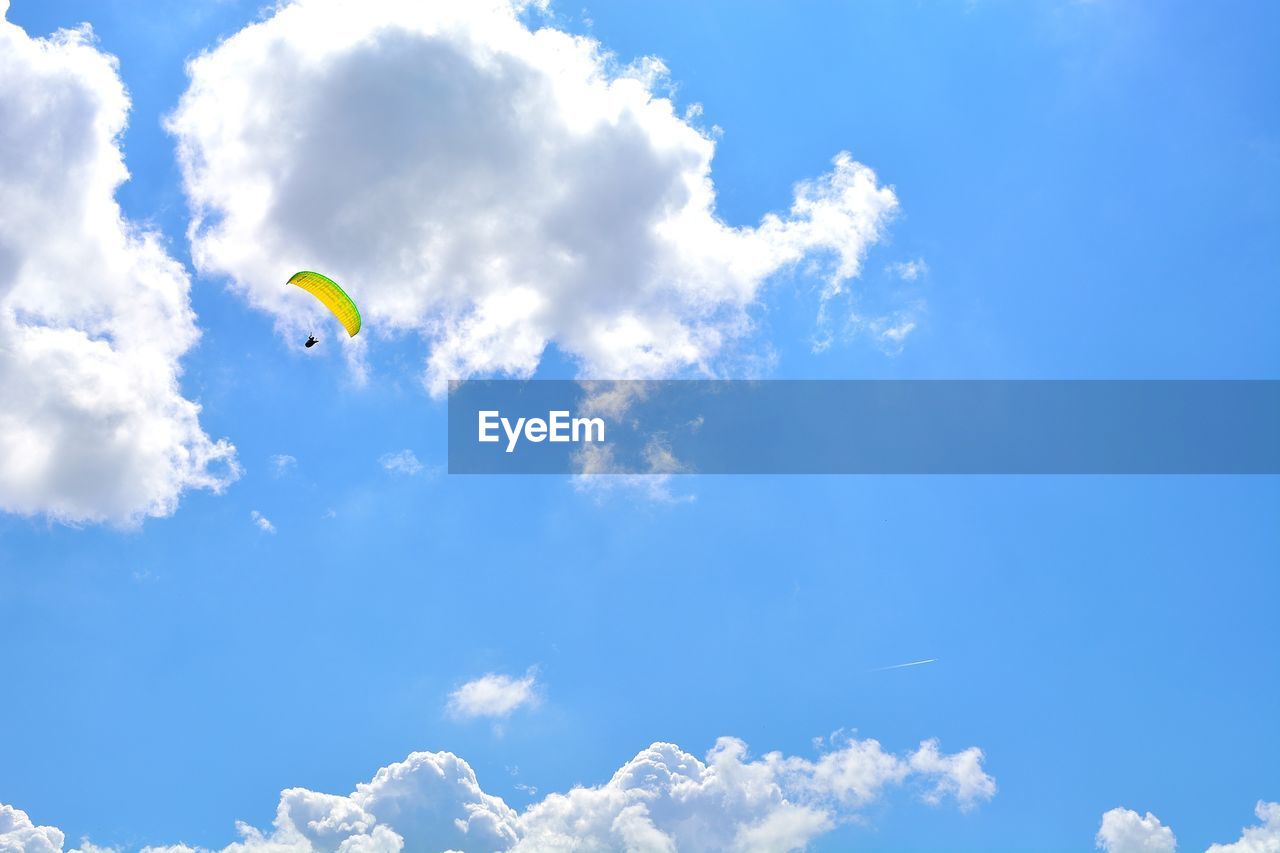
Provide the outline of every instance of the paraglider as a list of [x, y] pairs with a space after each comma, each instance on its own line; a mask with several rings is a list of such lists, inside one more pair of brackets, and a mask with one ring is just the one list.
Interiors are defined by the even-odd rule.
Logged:
[[[361, 329], [361, 315], [355, 303], [335, 281], [321, 274], [309, 271], [300, 271], [291, 276], [286, 285], [295, 285], [315, 296], [339, 321], [351, 337], [355, 336]], [[315, 345], [319, 340], [312, 335], [308, 337], [304, 347], [309, 348]]]

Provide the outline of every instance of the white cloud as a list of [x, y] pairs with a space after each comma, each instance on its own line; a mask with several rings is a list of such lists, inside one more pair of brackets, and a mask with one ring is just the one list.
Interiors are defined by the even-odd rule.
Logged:
[[691, 502], [695, 499], [691, 494], [678, 494], [672, 488], [672, 479], [680, 464], [669, 449], [652, 442], [644, 448], [644, 457], [647, 469], [655, 473], [627, 473], [626, 468], [617, 462], [613, 449], [606, 445], [585, 444], [572, 454], [575, 473], [571, 481], [576, 491], [593, 495], [600, 501], [614, 493], [637, 495], [654, 502], [671, 504]]
[[1228, 844], [1214, 844], [1209, 847], [1207, 853], [1280, 853], [1280, 802], [1267, 802], [1259, 801], [1255, 808], [1255, 813], [1261, 823], [1256, 826], [1245, 828], [1239, 840]]
[[[579, 492], [593, 494], [599, 501], [614, 493], [637, 495], [658, 503], [682, 503], [694, 501], [693, 494], [677, 494], [672, 488], [672, 477], [689, 469], [675, 456], [669, 445], [654, 436], [648, 440], [642, 450], [644, 473], [636, 473], [619, 463], [611, 446], [599, 444], [584, 444], [572, 454], [574, 488]], [[613, 421], [635, 420], [628, 414], [635, 403], [647, 399], [653, 390], [653, 383], [642, 381], [585, 380], [579, 383], [586, 393], [576, 409], [586, 416], [604, 416]], [[691, 432], [699, 430], [703, 422], [700, 417], [684, 426]]]
[[[407, 332], [421, 334], [432, 345], [423, 376], [433, 393], [443, 393], [446, 380], [482, 373], [531, 374], [550, 343], [577, 359], [585, 376], [646, 377], [716, 370], [752, 330], [748, 314], [770, 275], [806, 259], [822, 270], [826, 297], [842, 291], [898, 206], [895, 194], [847, 154], [836, 155], [830, 173], [798, 184], [789, 210], [750, 227], [732, 228], [718, 218], [710, 166], [716, 141], [676, 113], [665, 91], [665, 68], [653, 58], [622, 66], [594, 39], [523, 24], [518, 6], [498, 0], [462, 4], [414, 0], [296, 0], [236, 34], [189, 64], [190, 85], [168, 125], [178, 140], [185, 184], [193, 212], [192, 255], [201, 271], [225, 275], [251, 304], [274, 315], [282, 329], [301, 332], [320, 319], [319, 306], [280, 285], [295, 268], [319, 268], [336, 277], [359, 300], [369, 334]], [[353, 360], [371, 338], [364, 334], [347, 343]]]
[[388, 471], [412, 476], [422, 472], [424, 467], [420, 462], [412, 450], [407, 449], [396, 452], [385, 454], [379, 458], [380, 465]]
[[[1158, 818], [1149, 811], [1144, 817], [1129, 809], [1116, 808], [1104, 813], [1096, 839], [1097, 846], [1108, 853], [1172, 853], [1176, 848], [1176, 840], [1172, 829], [1162, 824]], [[1225, 844], [1211, 844], [1205, 853], [1280, 853], [1280, 803], [1260, 801], [1255, 805], [1255, 813], [1260, 821], [1259, 825], [1245, 828], [1237, 841]]]
[[809, 840], [832, 829], [835, 825], [831, 814], [821, 809], [787, 803], [783, 803], [759, 821], [739, 828], [734, 837], [731, 849], [745, 851], [783, 851], [804, 848]]
[[277, 454], [270, 457], [269, 461], [272, 467], [273, 475], [279, 477], [284, 475], [297, 465], [297, 460], [294, 456], [286, 454]]
[[1121, 808], [1114, 808], [1104, 814], [1095, 839], [1097, 847], [1109, 853], [1173, 853], [1176, 847], [1175, 835], [1170, 828], [1163, 825], [1157, 817], [1150, 812], [1143, 816], [1132, 810]]
[[257, 510], [251, 510], [250, 517], [253, 523], [263, 532], [272, 534], [276, 533], [276, 529], [270, 520], [268, 519]]
[[504, 718], [520, 707], [536, 705], [538, 701], [536, 670], [530, 669], [523, 677], [515, 678], [507, 675], [490, 673], [466, 683], [450, 694], [447, 706], [448, 711], [454, 716], [465, 719], [481, 717]]
[[[863, 314], [855, 310], [850, 312], [845, 321], [842, 337], [849, 340], [866, 337], [887, 355], [894, 355], [902, 351], [908, 336], [915, 331], [926, 308], [925, 300], [916, 299], [909, 302], [903, 307], [886, 314]], [[813, 345], [814, 352], [821, 352], [830, 347], [837, 338], [824, 315], [819, 318], [819, 334]]]
[[[962, 782], [972, 773], [967, 755], [982, 758], [975, 748], [948, 757], [927, 742], [917, 751], [900, 755], [887, 753], [876, 740], [836, 739], [817, 760], [771, 753], [753, 759], [740, 739], [720, 738], [703, 761], [670, 743], [654, 743], [620, 768], [607, 783], [550, 795], [518, 814], [500, 798], [484, 792], [468, 763], [449, 752], [418, 752], [379, 770], [371, 781], [357, 784], [354, 792], [342, 797], [295, 787], [282, 792], [272, 828], [265, 832], [240, 823], [241, 841], [224, 848], [224, 853], [310, 853], [317, 851], [396, 853], [401, 850], [513, 850], [534, 853], [561, 850], [680, 850], [781, 851], [802, 849], [821, 834], [861, 817], [860, 810], [880, 799], [888, 788], [913, 784], [964, 804], [993, 796], [995, 783]], [[27, 849], [49, 853], [61, 850], [62, 833], [48, 826], [40, 829], [50, 846]], [[147, 848], [156, 853], [195, 853], [189, 847]]]
[[989, 800], [996, 792], [994, 779], [984, 772], [982, 765], [983, 756], [980, 750], [973, 748], [949, 755], [940, 752], [938, 740], [928, 740], [910, 758], [911, 768], [935, 780], [933, 787], [925, 794], [926, 801], [935, 804], [948, 797], [954, 798], [963, 810], [970, 808], [980, 801]]
[[146, 517], [171, 515], [186, 489], [219, 490], [236, 477], [234, 450], [226, 441], [212, 442], [199, 425], [200, 406], [182, 396], [180, 359], [198, 340], [186, 272], [162, 247], [159, 236], [123, 218], [114, 191], [128, 176], [118, 142], [130, 105], [113, 58], [96, 49], [88, 27], [35, 40], [9, 21], [0, 19], [0, 207], [0, 439], [0, 512], [46, 516], [66, 523], [103, 522], [131, 525]]
[[[59, 853], [63, 850], [64, 834], [59, 829], [48, 826], [35, 826], [26, 813], [11, 806], [0, 804], [0, 853]], [[3, 9], [4, 0], [0, 0], [0, 10]]]
[[890, 265], [890, 269], [900, 278], [905, 281], [915, 281], [922, 276], [928, 273], [929, 266], [922, 257], [907, 261], [894, 263]]
[[109, 847], [101, 847], [91, 843], [83, 839], [79, 847], [72, 851], [72, 853], [118, 853], [117, 848]]
[[908, 319], [902, 319], [895, 323], [892, 323], [886, 326], [879, 332], [879, 336], [882, 341], [895, 345], [900, 346], [908, 335], [916, 328], [916, 321]]

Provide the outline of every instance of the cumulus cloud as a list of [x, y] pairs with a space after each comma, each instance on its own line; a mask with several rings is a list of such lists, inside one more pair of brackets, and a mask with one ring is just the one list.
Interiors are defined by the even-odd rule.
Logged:
[[[0, 853], [59, 853], [63, 850], [64, 833], [55, 827], [45, 826], [36, 826], [25, 812], [8, 805], [0, 804]], [[3, 7], [5, 0], [0, 0], [0, 11]]]
[[962, 809], [972, 808], [978, 802], [990, 799], [996, 792], [994, 779], [982, 769], [982, 754], [980, 750], [970, 749], [954, 754], [941, 754], [937, 740], [928, 740], [910, 758], [912, 769], [934, 780], [933, 786], [924, 796], [927, 801], [935, 804], [948, 797], [954, 798]]
[[130, 105], [113, 58], [96, 49], [88, 26], [34, 39], [6, 19], [8, 3], [0, 0], [0, 191], [0, 389], [0, 511], [45, 516], [67, 523], [102, 522], [131, 525], [146, 517], [171, 515], [186, 489], [220, 490], [237, 475], [234, 450], [226, 441], [213, 442], [199, 426], [199, 406], [182, 395], [180, 358], [197, 342], [198, 333], [189, 299], [189, 279], [181, 265], [167, 254], [157, 235], [123, 218], [114, 191], [128, 177], [119, 143]]
[[1256, 826], [1245, 828], [1239, 840], [1226, 844], [1212, 844], [1206, 853], [1280, 853], [1280, 802], [1267, 802], [1259, 801], [1255, 808], [1255, 814], [1261, 823]]
[[[1108, 853], [1172, 853], [1176, 848], [1176, 840], [1172, 829], [1162, 824], [1158, 818], [1149, 811], [1144, 817], [1129, 809], [1116, 808], [1104, 813], [1096, 839], [1097, 846]], [[1238, 840], [1227, 844], [1216, 843], [1207, 848], [1206, 853], [1280, 853], [1280, 803], [1259, 801], [1254, 809], [1260, 824], [1245, 828]]]
[[[305, 330], [323, 317], [318, 306], [279, 285], [296, 268], [323, 268], [358, 297], [369, 332], [420, 334], [430, 345], [423, 376], [432, 393], [443, 394], [448, 379], [490, 373], [529, 376], [550, 344], [577, 360], [583, 375], [616, 378], [714, 372], [752, 332], [749, 314], [769, 276], [803, 261], [821, 270], [826, 298], [843, 291], [898, 206], [895, 194], [847, 153], [837, 154], [828, 173], [797, 184], [788, 210], [748, 227], [732, 227], [718, 218], [711, 168], [715, 139], [673, 108], [661, 62], [650, 58], [623, 66], [595, 40], [524, 23], [519, 2], [446, 3], [441, 0], [294, 0], [189, 63], [190, 85], [167, 124], [177, 141], [192, 216], [192, 255], [200, 271], [227, 276], [236, 291], [291, 332]], [[355, 361], [369, 337], [346, 342]]]
[[[771, 753], [751, 760], [745, 743], [735, 738], [721, 738], [703, 762], [672, 744], [655, 744], [622, 767], [607, 784], [551, 795], [521, 815], [521, 850], [588, 849], [795, 850], [880, 798], [886, 788], [916, 781], [930, 791], [939, 787], [939, 776], [953, 772], [950, 766], [921, 767], [914, 761], [920, 751], [901, 756], [886, 752], [877, 741], [839, 738], [816, 760]], [[961, 798], [962, 785], [947, 783], [940, 785], [963, 806], [971, 802]], [[994, 794], [993, 782], [980, 793], [967, 791], [964, 795], [984, 799]], [[580, 838], [590, 839], [582, 849], [572, 846]], [[980, 750], [970, 750], [980, 762]]]
[[490, 673], [466, 683], [450, 694], [447, 705], [450, 714], [461, 719], [471, 719], [479, 717], [504, 718], [522, 706], [536, 705], [538, 701], [536, 671], [532, 668], [522, 677], [516, 678], [503, 674]]
[[[927, 742], [916, 751], [900, 755], [885, 751], [877, 741], [840, 737], [817, 760], [772, 753], [753, 759], [742, 740], [721, 737], [703, 761], [670, 743], [655, 743], [626, 763], [604, 784], [553, 794], [518, 813], [498, 797], [485, 793], [468, 763], [449, 752], [418, 752], [381, 770], [343, 797], [295, 787], [282, 792], [270, 831], [239, 824], [241, 840], [223, 849], [225, 853], [397, 853], [402, 850], [509, 850], [536, 853], [560, 850], [672, 850], [785, 851], [802, 849], [820, 835], [854, 819], [889, 788], [910, 785], [963, 806], [994, 795], [994, 782], [975, 784], [969, 775], [982, 753], [973, 747], [951, 757]], [[62, 849], [62, 832], [43, 826], [39, 842], [50, 846], [12, 849], [56, 853]], [[34, 831], [25, 814], [0, 807], [0, 822], [6, 814], [20, 814], [24, 833]], [[189, 847], [149, 848], [154, 853], [195, 853]], [[4, 823], [0, 823], [0, 851], [5, 849]]]
[[1177, 847], [1174, 832], [1149, 811], [1143, 816], [1132, 810], [1121, 808], [1114, 808], [1104, 814], [1095, 839], [1097, 847], [1109, 853], [1173, 853]]
[[413, 476], [421, 472], [424, 467], [415, 455], [412, 450], [407, 449], [396, 452], [385, 454], [379, 458], [380, 465], [387, 471]]
[[257, 510], [252, 510], [250, 514], [251, 520], [258, 529], [266, 533], [274, 534], [277, 530], [269, 519], [268, 519]]

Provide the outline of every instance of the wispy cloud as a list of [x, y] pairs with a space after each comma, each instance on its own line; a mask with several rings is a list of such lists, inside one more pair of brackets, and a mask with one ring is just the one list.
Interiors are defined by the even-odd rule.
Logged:
[[880, 339], [893, 344], [900, 345], [911, 332], [915, 329], [916, 325], [915, 320], [903, 320], [895, 324], [892, 324], [883, 329], [879, 334]]
[[[671, 488], [672, 475], [683, 472], [687, 467], [673, 453], [669, 445], [655, 436], [648, 441], [642, 451], [646, 470], [639, 473], [629, 471], [618, 464], [611, 446], [584, 444], [573, 456], [575, 471], [572, 482], [577, 491], [594, 495], [598, 501], [615, 492], [637, 494], [651, 501], [663, 503], [680, 503], [694, 501], [694, 496], [674, 493]], [[648, 398], [656, 386], [647, 382], [615, 382], [583, 379], [580, 383], [586, 393], [581, 407], [585, 414], [605, 416], [620, 421], [628, 417], [633, 404]], [[703, 424], [700, 416], [685, 425], [689, 432], [696, 432]]]
[[864, 335], [874, 343], [885, 355], [896, 355], [903, 350], [906, 339], [918, 326], [919, 321], [926, 308], [925, 300], [917, 299], [900, 309], [887, 314], [866, 316], [855, 313], [851, 314], [846, 325], [846, 336], [850, 338]]
[[422, 472], [424, 467], [412, 450], [405, 449], [397, 452], [387, 453], [379, 458], [380, 465], [387, 471], [413, 476]]
[[890, 265], [890, 270], [900, 278], [905, 281], [915, 281], [928, 273], [929, 269], [928, 265], [922, 257], [907, 261], [894, 263]]
[[270, 520], [257, 510], [252, 510], [250, 516], [253, 523], [263, 532], [272, 534], [276, 533], [276, 529]]
[[270, 457], [269, 461], [272, 467], [273, 476], [279, 477], [284, 475], [297, 464], [297, 460], [294, 456], [287, 454], [277, 454]]
[[694, 501], [694, 495], [677, 494], [671, 490], [672, 476], [683, 467], [669, 449], [654, 440], [643, 449], [645, 463], [651, 473], [625, 473], [623, 468], [616, 463], [612, 449], [606, 446], [584, 445], [573, 457], [578, 469], [571, 480], [577, 492], [592, 494], [598, 501], [612, 493], [633, 494], [657, 503], [681, 503]]

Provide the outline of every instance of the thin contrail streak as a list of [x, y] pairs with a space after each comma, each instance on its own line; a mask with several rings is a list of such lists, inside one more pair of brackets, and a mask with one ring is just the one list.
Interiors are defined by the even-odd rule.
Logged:
[[873, 671], [883, 671], [904, 668], [917, 666], [936, 662], [936, 659], [926, 659], [894, 665], [882, 667], [872, 670]]

